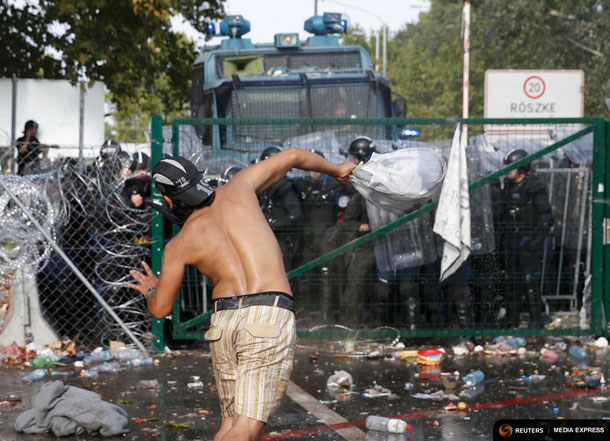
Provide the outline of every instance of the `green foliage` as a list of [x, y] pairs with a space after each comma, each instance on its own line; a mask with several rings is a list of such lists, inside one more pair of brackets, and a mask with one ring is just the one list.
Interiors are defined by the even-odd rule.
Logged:
[[[68, 79], [75, 84], [80, 81], [100, 81], [105, 84], [117, 109], [115, 120], [128, 123], [154, 113], [182, 115], [190, 97], [191, 64], [196, 56], [194, 44], [183, 35], [174, 33], [171, 28], [171, 17], [181, 13], [196, 29], [203, 29], [206, 22], [224, 16], [223, 0], [209, 0], [205, 2], [191, 0], [39, 0], [39, 6], [26, 5], [23, 9], [16, 8], [12, 0], [0, 0], [0, 42], [8, 50], [0, 51], [0, 76], [54, 78]], [[53, 49], [60, 59], [44, 55]]]
[[14, 77], [44, 78], [53, 79], [62, 78], [59, 62], [49, 55], [45, 54], [45, 47], [48, 43], [48, 35], [45, 31], [47, 23], [45, 17], [35, 12], [37, 8], [28, 3], [22, 8], [17, 8], [14, 2], [3, 0], [0, 3], [0, 56], [0, 77]]
[[449, 3], [440, 8], [432, 5], [429, 13], [421, 14], [418, 24], [409, 24], [388, 43], [388, 72], [394, 91], [408, 99], [408, 117], [433, 117], [461, 115], [462, 67], [460, 47], [461, 4]]
[[[489, 69], [582, 69], [585, 73], [585, 116], [608, 115], [602, 99], [610, 95], [610, 28], [608, 19], [610, 4], [609, 0], [542, 0], [538, 1], [522, 0], [487, 0], [472, 2], [470, 89], [470, 116], [483, 116], [484, 72]], [[430, 10], [421, 14], [418, 23], [407, 25], [388, 42], [388, 75], [396, 92], [408, 98], [409, 117], [453, 117], [461, 115], [462, 51], [461, 26], [463, 5], [461, 1], [432, 0]]]

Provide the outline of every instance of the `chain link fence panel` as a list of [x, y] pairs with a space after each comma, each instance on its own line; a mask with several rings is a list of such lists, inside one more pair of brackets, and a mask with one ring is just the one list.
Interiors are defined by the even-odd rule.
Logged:
[[[141, 261], [150, 261], [150, 209], [138, 199], [132, 198], [133, 193], [126, 190], [135, 183], [141, 193], [150, 193], [150, 173], [146, 170], [131, 170], [133, 156], [125, 152], [100, 156], [98, 147], [87, 151], [84, 158], [73, 157], [49, 159], [41, 159], [28, 175], [1, 174], [0, 178], [30, 210], [68, 257], [120, 319], [135, 336], [146, 343], [150, 343], [150, 318], [143, 297], [125, 286], [131, 269], [141, 268]], [[22, 278], [34, 278], [42, 316], [60, 339], [72, 339], [81, 347], [90, 349], [107, 343], [111, 340], [129, 341], [125, 331], [91, 293], [60, 255], [55, 252], [6, 193], [0, 190], [0, 208], [2, 212], [0, 245], [1, 311], [5, 311], [4, 316], [0, 315], [0, 326], [6, 327], [11, 297], [19, 295]], [[28, 274], [15, 270], [25, 266], [33, 269]], [[144, 198], [150, 194], [140, 194]]]
[[[261, 207], [278, 238], [297, 304], [297, 324], [302, 336], [322, 326], [363, 331], [392, 328], [414, 335], [483, 334], [520, 330], [536, 334], [555, 331], [581, 333], [592, 328], [591, 303], [600, 302], [601, 289], [592, 296], [591, 285], [593, 248], [592, 229], [593, 162], [594, 140], [590, 122], [549, 122], [545, 127], [522, 124], [522, 131], [514, 131], [515, 123], [495, 123], [486, 133], [487, 120], [469, 124], [467, 155], [469, 182], [487, 181], [471, 189], [472, 254], [458, 272], [441, 284], [439, 278], [443, 241], [433, 231], [435, 210], [419, 206], [409, 212], [392, 212], [369, 205], [352, 187], [339, 184], [324, 176], [292, 170], [287, 176], [283, 192], [293, 192], [293, 198], [268, 193], [260, 195]], [[227, 183], [222, 171], [231, 166], [242, 168], [258, 160], [262, 150], [274, 143], [286, 148], [293, 146], [321, 153], [334, 164], [351, 159], [348, 146], [355, 137], [374, 133], [378, 153], [403, 149], [432, 148], [448, 161], [455, 122], [427, 120], [394, 122], [355, 120], [183, 120], [175, 121], [173, 137], [164, 130], [165, 152], [171, 152], [167, 143], [173, 138], [173, 151], [195, 162], [205, 172], [214, 186]], [[174, 309], [174, 333], [191, 338], [205, 329], [213, 286], [201, 276], [185, 278], [178, 310]], [[525, 185], [507, 177], [505, 157], [517, 149], [534, 159], [523, 166]], [[347, 245], [379, 231], [415, 211], [415, 218], [356, 247]], [[191, 144], [182, 144], [185, 132], [208, 133], [199, 149], [193, 150]], [[405, 124], [415, 124], [422, 134], [417, 140], [399, 139]], [[267, 139], [266, 129], [272, 144], [250, 144], [246, 134], [255, 133], [257, 139]], [[282, 139], [272, 138], [279, 133], [291, 133]], [[428, 201], [434, 205], [438, 195]]]

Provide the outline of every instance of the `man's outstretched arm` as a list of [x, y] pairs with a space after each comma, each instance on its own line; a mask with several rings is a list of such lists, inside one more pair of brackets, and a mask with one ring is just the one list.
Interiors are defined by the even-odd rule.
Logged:
[[240, 172], [233, 179], [246, 180], [254, 186], [256, 192], [261, 192], [268, 188], [280, 180], [291, 168], [296, 168], [308, 171], [315, 171], [329, 175], [342, 182], [350, 182], [349, 176], [355, 167], [355, 163], [347, 162], [337, 165], [331, 163], [327, 161], [319, 155], [305, 150], [293, 147], [283, 151]]

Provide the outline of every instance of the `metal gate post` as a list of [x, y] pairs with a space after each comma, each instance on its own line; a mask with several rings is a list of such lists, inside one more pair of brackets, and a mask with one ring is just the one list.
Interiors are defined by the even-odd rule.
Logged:
[[608, 259], [604, 259], [607, 247], [602, 242], [604, 232], [602, 227], [604, 215], [608, 210], [604, 203], [606, 198], [605, 187], [607, 186], [605, 165], [607, 160], [605, 152], [606, 144], [606, 122], [600, 118], [593, 123], [594, 128], [593, 153], [593, 177], [592, 200], [594, 201], [592, 211], [592, 232], [593, 242], [591, 271], [592, 277], [591, 332], [596, 335], [601, 334], [608, 326], [602, 322], [604, 316], [602, 308], [607, 305], [607, 298], [605, 290], [604, 270], [608, 263]]
[[[161, 267], [163, 248], [163, 217], [161, 213], [152, 209], [151, 242], [151, 264], [153, 273], [158, 277], [161, 272]], [[151, 121], [151, 171], [162, 158], [163, 150], [162, 117], [158, 115], [154, 115]], [[152, 350], [158, 352], [162, 352], [165, 346], [164, 337], [164, 319], [157, 319], [152, 317], [152, 331], [153, 335]], [[153, 184], [151, 191], [152, 198], [156, 203], [161, 203], [161, 195]]]
[[[602, 303], [603, 307], [601, 319], [603, 320], [602, 331], [605, 336], [610, 336], [610, 278], [608, 276], [610, 269], [610, 248], [608, 245], [604, 245], [603, 254], [602, 254], [604, 262], [602, 271], [603, 281], [603, 288], [602, 293], [603, 301]], [[604, 177], [605, 187], [610, 189], [610, 173], [608, 173], [610, 165], [610, 121], [605, 122], [604, 144], [603, 148], [605, 153], [604, 164]], [[610, 204], [603, 204], [604, 217], [610, 219]], [[607, 235], [607, 230], [602, 233]]]

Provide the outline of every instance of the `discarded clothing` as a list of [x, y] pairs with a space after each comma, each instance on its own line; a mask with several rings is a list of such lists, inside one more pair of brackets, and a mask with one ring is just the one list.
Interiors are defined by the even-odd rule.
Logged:
[[102, 401], [99, 395], [93, 392], [72, 386], [67, 386], [61, 381], [56, 381], [43, 384], [34, 402], [34, 408], [20, 414], [15, 423], [15, 430], [30, 434], [52, 433], [59, 437], [63, 436], [87, 434], [100, 434], [104, 436], [113, 436], [129, 432], [127, 413], [123, 408], [107, 402]]

